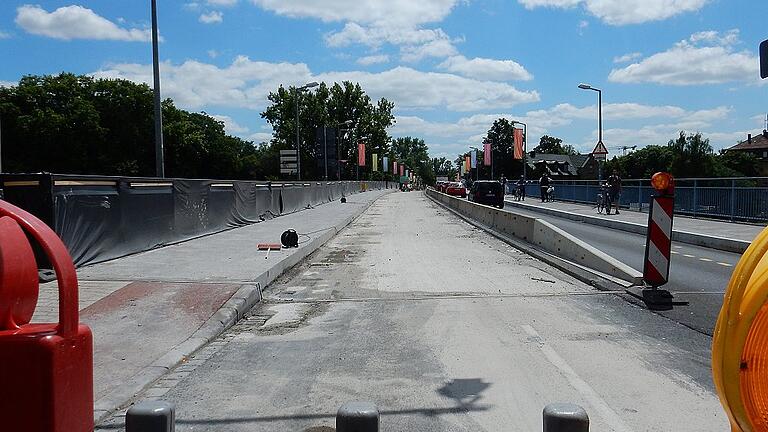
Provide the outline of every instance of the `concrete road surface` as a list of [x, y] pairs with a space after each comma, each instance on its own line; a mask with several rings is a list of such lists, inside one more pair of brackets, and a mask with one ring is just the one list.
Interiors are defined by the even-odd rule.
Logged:
[[[670, 276], [669, 283], [663, 287], [675, 295], [676, 300], [688, 301], [690, 305], [677, 307], [669, 311], [659, 313], [711, 336], [722, 304], [724, 293], [734, 268], [742, 255], [677, 242], [673, 242], [672, 257], [670, 263]], [[513, 207], [506, 207], [509, 211], [543, 219], [642, 272], [643, 266], [646, 240], [646, 236], [583, 223]], [[609, 218], [613, 216], [603, 216]]]
[[[465, 223], [416, 192], [386, 195], [328, 244], [268, 289], [266, 303], [256, 307], [247, 318], [144, 395], [177, 403], [177, 431], [329, 431], [337, 409], [346, 400], [371, 400], [382, 410], [381, 431], [541, 431], [541, 410], [550, 402], [572, 402], [582, 405], [591, 416], [593, 431], [728, 431], [727, 420], [713, 392], [710, 374], [709, 337], [666, 318], [636, 307], [611, 293], [599, 292], [533, 259]], [[121, 418], [117, 418], [97, 430], [120, 430]]]

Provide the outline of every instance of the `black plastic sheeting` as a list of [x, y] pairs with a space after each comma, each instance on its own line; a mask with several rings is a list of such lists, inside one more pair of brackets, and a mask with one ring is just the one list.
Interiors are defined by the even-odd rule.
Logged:
[[[8, 174], [0, 176], [6, 200], [34, 214], [54, 229], [69, 250], [77, 266], [100, 262], [212, 233], [260, 222], [340, 199], [344, 195], [350, 195], [365, 190], [394, 187], [383, 182], [328, 182], [274, 183], [234, 181], [78, 176], [50, 174]], [[46, 268], [48, 263], [37, 253], [39, 267]]]

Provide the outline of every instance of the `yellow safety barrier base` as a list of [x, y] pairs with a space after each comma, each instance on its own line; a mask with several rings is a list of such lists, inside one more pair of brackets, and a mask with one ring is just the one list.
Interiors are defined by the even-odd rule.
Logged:
[[743, 255], [733, 272], [715, 329], [712, 348], [712, 367], [714, 383], [722, 404], [730, 420], [733, 432], [768, 432], [768, 306], [765, 302], [768, 298], [768, 228], [765, 228], [755, 239]]

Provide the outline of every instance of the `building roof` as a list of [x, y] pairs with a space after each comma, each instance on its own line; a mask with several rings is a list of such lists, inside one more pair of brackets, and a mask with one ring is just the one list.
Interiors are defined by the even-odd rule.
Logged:
[[734, 146], [727, 149], [728, 150], [742, 151], [757, 150], [768, 149], [768, 131], [764, 130], [762, 134], [759, 134], [750, 138], [752, 139], [745, 140]]
[[533, 169], [537, 168], [537, 165], [546, 164], [548, 174], [555, 176], [578, 176], [578, 169], [584, 167], [590, 158], [589, 154], [566, 155], [556, 154], [535, 154], [528, 158], [528, 166]]

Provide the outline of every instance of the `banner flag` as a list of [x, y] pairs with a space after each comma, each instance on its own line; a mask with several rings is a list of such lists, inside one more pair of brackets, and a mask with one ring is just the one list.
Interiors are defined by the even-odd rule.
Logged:
[[366, 166], [365, 161], [366, 157], [365, 156], [365, 143], [361, 142], [358, 145], [358, 165], [362, 167]]
[[378, 171], [378, 154], [374, 153], [372, 155], [372, 170], [374, 171]]
[[404, 165], [401, 164], [399, 167], [399, 173], [401, 177], [404, 175], [404, 169], [405, 169]]
[[397, 161], [393, 161], [393, 174], [396, 175], [398, 171], [398, 163]]
[[484, 157], [484, 162], [483, 162], [485, 166], [491, 166], [492, 164], [492, 157], [491, 144], [489, 143], [484, 143], [483, 145]]
[[514, 128], [513, 131], [514, 147], [514, 151], [513, 158], [517, 160], [523, 159], [524, 148], [523, 147], [523, 129]]
[[477, 152], [476, 150], [472, 150], [470, 154], [470, 167], [473, 169], [477, 168]]
[[387, 156], [384, 156], [383, 158], [382, 167], [382, 171], [386, 173], [388, 170], [389, 165], [389, 161]]
[[471, 169], [471, 165], [470, 156], [468, 155], [466, 156], [465, 157], [465, 172], [469, 172]]

